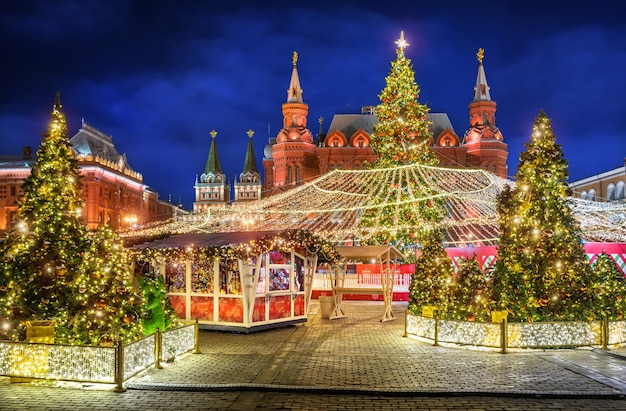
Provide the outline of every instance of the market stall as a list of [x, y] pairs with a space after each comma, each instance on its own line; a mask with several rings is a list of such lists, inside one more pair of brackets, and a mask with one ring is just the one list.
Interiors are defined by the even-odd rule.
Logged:
[[[398, 263], [403, 259], [402, 253], [393, 246], [385, 245], [371, 245], [371, 246], [337, 247], [339, 259], [336, 263], [329, 266], [333, 299], [333, 308], [329, 318], [334, 319], [346, 317], [342, 304], [343, 294], [382, 294], [384, 301], [384, 312], [380, 322], [394, 320], [392, 309], [393, 292]], [[348, 265], [365, 262], [380, 265], [380, 274], [375, 282], [365, 278], [361, 275], [350, 275], [348, 271]]]
[[245, 332], [297, 323], [306, 322], [313, 276], [321, 246], [298, 230], [298, 232], [286, 232], [193, 233], [172, 236], [162, 239], [133, 246], [135, 270], [152, 270], [163, 276], [170, 300], [179, 318], [186, 320], [198, 320], [200, 328], [229, 330]]

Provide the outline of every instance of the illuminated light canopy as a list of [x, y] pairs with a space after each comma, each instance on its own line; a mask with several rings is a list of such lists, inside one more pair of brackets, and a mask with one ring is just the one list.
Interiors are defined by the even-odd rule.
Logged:
[[[357, 223], [366, 209], [381, 212], [395, 205], [415, 205], [413, 212], [418, 216], [419, 211], [418, 204], [428, 200], [443, 199], [446, 213], [441, 222], [429, 223], [432, 227], [444, 227], [447, 233], [445, 244], [451, 246], [472, 245], [494, 245], [498, 240], [498, 230], [496, 208], [497, 196], [505, 186], [513, 183], [483, 170], [471, 169], [454, 169], [413, 164], [372, 170], [335, 170], [316, 179], [284, 193], [234, 207], [226, 206], [209, 207], [206, 211], [178, 216], [176, 221], [164, 224], [158, 224], [122, 234], [122, 236], [146, 236], [192, 232], [224, 232], [302, 229], [336, 242], [365, 238], [373, 233], [391, 229], [383, 225], [368, 227], [367, 234]], [[574, 216], [580, 222], [583, 238], [587, 241], [610, 242], [626, 242], [626, 203], [604, 203], [573, 198], [567, 198]], [[391, 186], [409, 186], [409, 181], [427, 181], [429, 186], [406, 192], [402, 199], [389, 195]]]

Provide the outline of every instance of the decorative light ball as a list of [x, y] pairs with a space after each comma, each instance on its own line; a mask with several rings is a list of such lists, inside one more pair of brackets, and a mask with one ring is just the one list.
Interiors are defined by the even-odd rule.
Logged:
[[102, 336], [99, 343], [100, 346], [111, 347], [115, 344], [114, 343], [113, 339], [110, 335], [106, 334]]

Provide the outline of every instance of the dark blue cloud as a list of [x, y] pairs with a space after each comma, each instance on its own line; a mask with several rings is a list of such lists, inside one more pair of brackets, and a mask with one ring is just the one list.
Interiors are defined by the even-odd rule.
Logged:
[[320, 116], [327, 128], [334, 113], [359, 111], [362, 105], [376, 105], [395, 53], [395, 40], [402, 29], [411, 45], [408, 49], [422, 93], [419, 99], [436, 111], [447, 111], [457, 134], [462, 135], [468, 127], [467, 105], [472, 98], [477, 69], [475, 54], [479, 47], [486, 49], [485, 66], [492, 98], [498, 103], [497, 122], [509, 146], [509, 173], [514, 175], [523, 143], [529, 139], [533, 120], [542, 108], [552, 118], [554, 130], [570, 164], [571, 179], [578, 179], [623, 165], [625, 153], [626, 29], [617, 1], [569, 2], [567, 9], [537, 1], [516, 2], [486, 1], [480, 3], [449, 1], [406, 4], [368, 1], [328, 1], [304, 2], [204, 1], [165, 2], [143, 1], [67, 0], [63, 1], [7, 1], [0, 6], [0, 37], [3, 41], [2, 88], [0, 95], [1, 153], [19, 153], [23, 145], [39, 146], [56, 90], [60, 92], [72, 135], [79, 129], [81, 118], [112, 137], [119, 151], [127, 154], [130, 163], [163, 198], [181, 199], [185, 207], [192, 207], [194, 177], [203, 171], [213, 128], [219, 132], [216, 141], [225, 174], [233, 181], [243, 167], [248, 128], [255, 131], [254, 142], [259, 168], [266, 140], [276, 135], [282, 125], [281, 105], [286, 99], [293, 50], [299, 52], [298, 70], [309, 112], [309, 128], [316, 134]]

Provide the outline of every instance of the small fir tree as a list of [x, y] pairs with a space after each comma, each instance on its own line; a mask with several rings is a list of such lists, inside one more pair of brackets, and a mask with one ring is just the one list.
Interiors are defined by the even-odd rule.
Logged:
[[452, 284], [454, 276], [454, 269], [452, 261], [446, 252], [442, 244], [443, 231], [439, 230], [432, 230], [423, 238], [421, 253], [415, 263], [415, 272], [411, 278], [408, 309], [415, 314], [421, 314], [423, 306], [437, 306], [440, 313], [445, 313], [448, 307], [451, 292], [450, 288]]
[[[402, 166], [414, 164], [433, 166], [438, 164], [438, 158], [431, 149], [432, 135], [429, 129], [430, 122], [426, 119], [430, 108], [418, 101], [420, 89], [415, 80], [415, 75], [411, 61], [405, 54], [405, 49], [408, 45], [402, 32], [400, 39], [396, 41], [396, 60], [391, 63], [391, 70], [386, 79], [386, 85], [379, 95], [380, 103], [376, 108], [377, 123], [371, 136], [371, 146], [377, 157], [376, 161], [368, 167], [378, 169], [400, 167], [396, 176], [398, 181], [388, 181], [388, 191], [372, 193], [376, 203], [385, 204], [392, 198], [391, 204], [367, 210], [361, 218], [360, 223], [366, 237], [362, 243], [377, 244], [393, 244], [405, 251], [418, 241], [427, 232], [429, 223], [440, 221], [444, 210], [437, 201], [430, 198], [435, 192], [424, 192], [420, 187], [428, 186], [420, 173], [415, 173], [409, 178], [403, 178]], [[420, 197], [425, 200], [415, 202], [409, 199]]]
[[487, 275], [480, 267], [478, 262], [475, 258], [461, 258], [458, 271], [455, 274], [452, 289], [449, 308], [447, 312], [447, 318], [456, 320], [483, 321], [488, 321], [490, 318], [490, 313], [488, 307], [489, 300], [487, 294]]
[[567, 164], [560, 146], [556, 142], [549, 118], [541, 110], [534, 123], [531, 140], [525, 143], [526, 151], [521, 154], [514, 188], [505, 188], [498, 199], [497, 210], [500, 230], [498, 256], [492, 280], [492, 298], [496, 308], [509, 310], [509, 319], [513, 321], [543, 321], [580, 320], [586, 318], [589, 306], [585, 281], [590, 270], [582, 243], [580, 228], [572, 213], [569, 197], [571, 192], [567, 182], [568, 175]]
[[167, 296], [167, 288], [163, 276], [157, 273], [149, 272], [136, 277], [142, 290], [142, 296], [145, 303], [145, 311], [143, 324], [145, 334], [153, 334], [157, 329], [163, 331], [177, 323], [177, 317], [171, 302]]
[[626, 279], [613, 260], [606, 252], [602, 252], [596, 258], [592, 266], [592, 271], [591, 278], [589, 282], [589, 294], [592, 300], [592, 304], [591, 315], [593, 319], [623, 320], [626, 309]]

